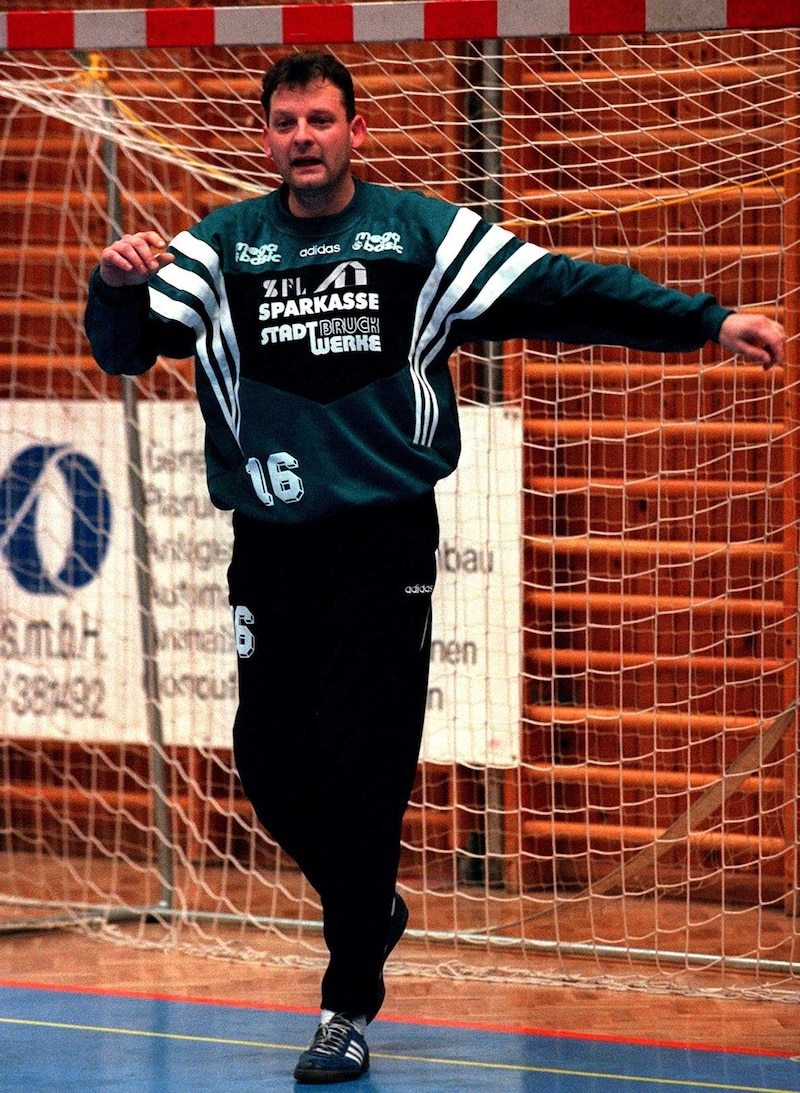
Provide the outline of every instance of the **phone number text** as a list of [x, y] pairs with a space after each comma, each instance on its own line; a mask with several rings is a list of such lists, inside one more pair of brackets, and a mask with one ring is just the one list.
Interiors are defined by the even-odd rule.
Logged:
[[66, 680], [55, 679], [43, 673], [30, 674], [8, 670], [0, 676], [0, 705], [18, 716], [52, 717], [62, 713], [74, 718], [103, 719], [106, 715], [105, 706], [106, 690], [105, 683], [97, 677], [74, 676]]

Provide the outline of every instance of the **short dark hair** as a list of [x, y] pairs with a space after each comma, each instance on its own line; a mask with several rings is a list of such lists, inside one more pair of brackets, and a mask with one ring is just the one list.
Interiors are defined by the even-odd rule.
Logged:
[[352, 77], [347, 67], [332, 54], [320, 51], [295, 52], [282, 58], [271, 68], [264, 75], [260, 100], [268, 123], [271, 98], [279, 87], [304, 88], [316, 80], [328, 81], [335, 85], [341, 92], [348, 121], [352, 121], [356, 114], [355, 95]]

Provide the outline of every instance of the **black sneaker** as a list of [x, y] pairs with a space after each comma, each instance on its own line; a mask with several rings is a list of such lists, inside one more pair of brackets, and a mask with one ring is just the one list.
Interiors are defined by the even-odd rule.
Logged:
[[369, 1052], [365, 1039], [351, 1021], [344, 1014], [335, 1014], [328, 1022], [320, 1024], [308, 1049], [301, 1054], [294, 1072], [295, 1081], [302, 1084], [325, 1084], [357, 1079], [369, 1069]]
[[396, 891], [386, 944], [383, 956], [383, 963], [379, 974], [378, 997], [376, 1009], [366, 1015], [368, 1024], [374, 1019], [384, 1002], [386, 991], [383, 976], [383, 966], [391, 953], [403, 935], [407, 925], [409, 917], [408, 907], [398, 892]]

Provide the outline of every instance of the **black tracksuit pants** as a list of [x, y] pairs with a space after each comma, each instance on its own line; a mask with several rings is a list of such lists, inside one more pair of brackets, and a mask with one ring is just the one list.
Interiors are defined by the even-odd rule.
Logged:
[[234, 549], [229, 574], [230, 599], [235, 621], [239, 674], [239, 706], [234, 727], [235, 758], [240, 779], [261, 823], [299, 866], [321, 897], [329, 964], [322, 983], [322, 1007], [356, 1015], [376, 1011], [378, 980], [391, 912], [400, 852], [401, 824], [415, 776], [426, 704], [431, 632], [431, 593], [435, 582], [438, 523], [432, 494], [407, 503], [352, 512], [310, 526], [277, 526], [234, 514]]

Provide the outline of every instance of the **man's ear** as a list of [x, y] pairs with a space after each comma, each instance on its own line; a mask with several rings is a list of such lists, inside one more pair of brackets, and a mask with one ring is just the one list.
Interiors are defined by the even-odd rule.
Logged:
[[363, 116], [356, 114], [350, 123], [351, 141], [351, 147], [354, 151], [362, 146], [366, 138], [367, 129], [365, 120]]
[[265, 125], [262, 130], [262, 138], [263, 144], [266, 154], [270, 158], [272, 158], [271, 148], [269, 138], [269, 134], [268, 127]]

